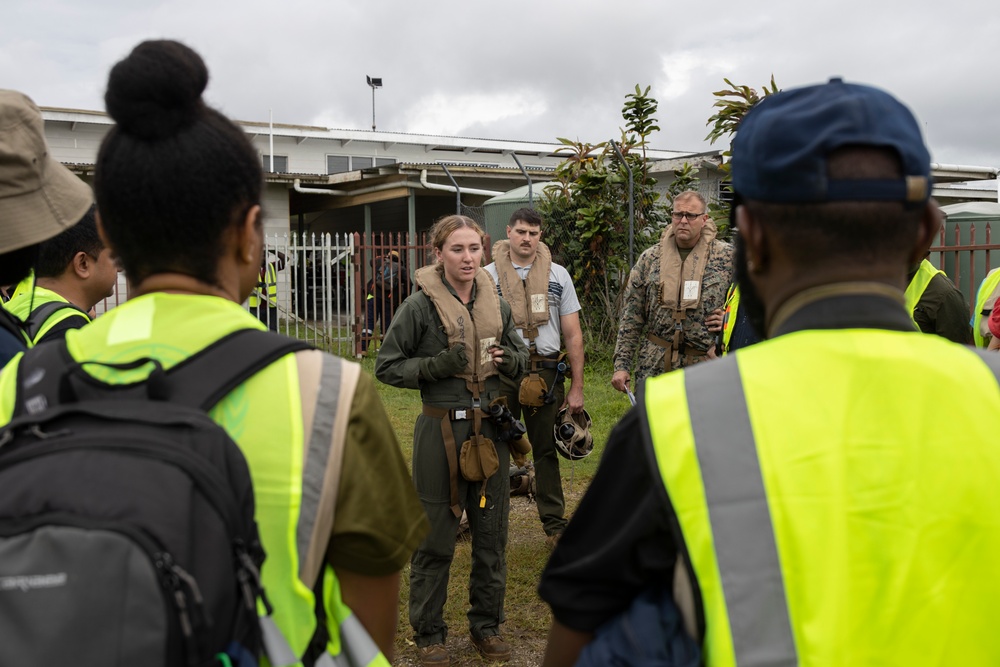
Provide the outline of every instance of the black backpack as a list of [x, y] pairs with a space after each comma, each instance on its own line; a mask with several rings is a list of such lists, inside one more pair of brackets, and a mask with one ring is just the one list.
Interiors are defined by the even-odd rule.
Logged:
[[83, 363], [72, 360], [63, 341], [38, 346], [24, 355], [17, 370], [18, 392], [13, 420], [0, 431], [0, 649], [1, 665], [255, 665], [274, 623], [258, 622], [257, 601], [270, 613], [258, 576], [264, 558], [255, 523], [252, 482], [244, 455], [225, 431], [205, 413], [241, 382], [285, 354], [310, 347], [303, 342], [258, 330], [243, 330], [226, 337], [165, 373], [156, 361], [146, 359], [126, 364], [103, 364], [120, 369], [154, 366], [146, 382], [108, 386], [83, 371]]

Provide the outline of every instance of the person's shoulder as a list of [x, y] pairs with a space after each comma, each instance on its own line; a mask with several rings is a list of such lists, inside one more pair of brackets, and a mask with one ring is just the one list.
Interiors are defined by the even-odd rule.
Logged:
[[733, 244], [727, 241], [718, 238], [714, 238], [712, 243], [715, 248], [717, 252], [732, 254], [735, 249]]
[[550, 266], [550, 277], [555, 278], [556, 282], [565, 282], [567, 281], [572, 282], [571, 275], [566, 267], [553, 261]]
[[945, 274], [936, 272], [932, 277], [928, 287], [933, 287], [944, 292], [957, 292], [961, 295], [961, 292], [950, 278]]
[[641, 252], [638, 259], [639, 262], [646, 261], [659, 257], [661, 253], [661, 244], [659, 239], [657, 241]]
[[400, 308], [420, 308], [429, 306], [431, 302], [430, 298], [423, 290], [418, 288], [405, 298], [400, 305]]

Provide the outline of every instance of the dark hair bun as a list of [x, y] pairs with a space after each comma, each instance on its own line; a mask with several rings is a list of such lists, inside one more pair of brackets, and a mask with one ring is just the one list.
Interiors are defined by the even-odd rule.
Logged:
[[107, 111], [125, 133], [147, 140], [153, 140], [165, 138], [192, 124], [205, 109], [201, 96], [208, 83], [208, 70], [202, 58], [187, 46], [172, 40], [143, 41], [124, 59], [118, 62], [110, 72], [105, 99]]

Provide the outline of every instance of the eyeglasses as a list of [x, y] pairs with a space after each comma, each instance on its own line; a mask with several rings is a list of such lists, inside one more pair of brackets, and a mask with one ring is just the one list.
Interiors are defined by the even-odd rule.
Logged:
[[687, 220], [692, 221], [705, 214], [703, 213], [698, 213], [677, 211], [672, 213], [672, 219], [675, 221]]

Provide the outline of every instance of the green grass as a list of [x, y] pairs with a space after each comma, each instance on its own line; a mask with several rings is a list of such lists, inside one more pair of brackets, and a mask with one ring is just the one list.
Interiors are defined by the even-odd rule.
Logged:
[[[508, 568], [504, 634], [515, 651], [509, 664], [513, 667], [540, 664], [548, 629], [551, 621], [548, 607], [539, 598], [536, 591], [539, 578], [549, 555], [535, 505], [522, 495], [511, 499], [507, 560]], [[610, 431], [629, 408], [629, 400], [610, 386], [612, 371], [610, 363], [586, 367], [584, 388], [585, 406], [593, 421], [592, 432], [595, 442], [594, 452], [585, 459], [573, 462], [560, 458], [561, 470], [567, 505], [567, 515], [571, 515], [595, 472]], [[482, 661], [467, 642], [468, 624], [465, 616], [468, 605], [467, 585], [470, 567], [470, 542], [461, 538], [456, 543], [455, 559], [451, 569], [448, 601], [445, 608], [445, 619], [449, 627], [448, 645], [453, 665], [482, 665]], [[376, 386], [397, 436], [408, 464], [411, 460], [413, 426], [421, 407], [419, 392], [392, 387], [376, 381]], [[418, 664], [411, 641], [412, 631], [408, 622], [408, 570], [404, 570], [401, 595], [399, 625], [396, 641], [396, 665]], [[360, 361], [366, 372], [374, 376], [374, 358], [366, 357]]]

